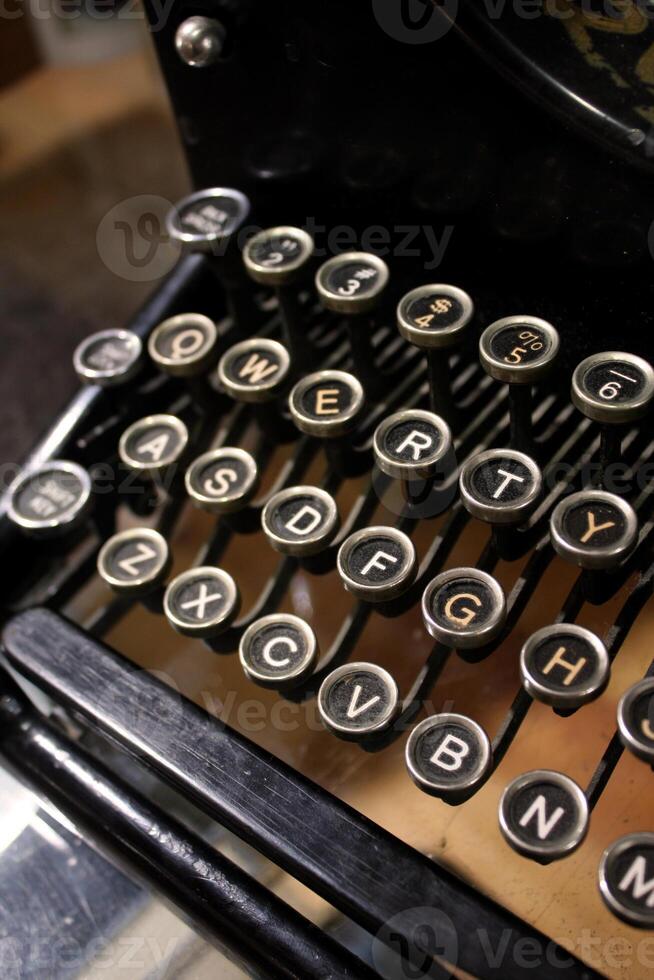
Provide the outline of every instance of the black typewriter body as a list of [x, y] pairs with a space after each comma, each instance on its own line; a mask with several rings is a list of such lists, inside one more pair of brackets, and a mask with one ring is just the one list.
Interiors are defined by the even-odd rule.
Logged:
[[[168, 233], [180, 243], [180, 262], [126, 328], [142, 348], [119, 385], [92, 373], [91, 346], [74, 363], [85, 385], [26, 459], [23, 476], [3, 497], [0, 533], [4, 556], [3, 665], [0, 680], [0, 755], [4, 763], [132, 876], [164, 899], [250, 976], [313, 977], [646, 978], [654, 965], [654, 812], [651, 782], [654, 756], [652, 483], [653, 291], [654, 27], [636, 3], [607, 14], [572, 2], [536, 19], [461, 3], [456, 11], [420, 3], [176, 2], [167, 14], [150, 0], [146, 12], [197, 195], [175, 206]], [[204, 67], [186, 63], [175, 40], [190, 17], [218, 24], [220, 55]], [[251, 874], [210, 843], [222, 827], [267, 860]], [[86, 500], [67, 502], [49, 469], [52, 460], [69, 460], [66, 490]], [[298, 259], [291, 278], [272, 278], [269, 268]]]

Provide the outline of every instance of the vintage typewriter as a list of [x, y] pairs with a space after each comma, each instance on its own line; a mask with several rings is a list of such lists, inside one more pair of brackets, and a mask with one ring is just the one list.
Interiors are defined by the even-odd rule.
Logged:
[[0, 754], [5, 764], [98, 846], [255, 977], [649, 977], [654, 963], [654, 879], [653, 442], [654, 356], [652, 140], [654, 33], [643, 5], [562, 3], [540, 7], [406, 3], [177, 1], [165, 19], [154, 0], [145, 2], [196, 191], [169, 212], [168, 233], [182, 254], [178, 265], [133, 320], [89, 337], [73, 354], [81, 390], [29, 456], [3, 502], [1, 523], [4, 587]]

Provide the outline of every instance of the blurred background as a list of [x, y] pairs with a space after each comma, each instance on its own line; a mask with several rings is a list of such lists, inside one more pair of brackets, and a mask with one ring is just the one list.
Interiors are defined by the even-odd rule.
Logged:
[[142, 10], [133, 0], [3, 0], [0, 11], [0, 335], [4, 344], [2, 376], [4, 425], [0, 428], [0, 462], [19, 462], [77, 385], [70, 361], [75, 344], [90, 331], [124, 324], [177, 258], [162, 237], [162, 218], [168, 202], [176, 199], [189, 187], [184, 163]]

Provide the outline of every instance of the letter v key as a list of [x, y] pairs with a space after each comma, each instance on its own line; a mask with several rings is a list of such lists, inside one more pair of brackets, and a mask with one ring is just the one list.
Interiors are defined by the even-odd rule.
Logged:
[[353, 719], [357, 717], [380, 700], [379, 695], [376, 695], [371, 698], [364, 704], [357, 707], [357, 703], [359, 699], [363, 689], [361, 684], [356, 684], [347, 713], [348, 718]]

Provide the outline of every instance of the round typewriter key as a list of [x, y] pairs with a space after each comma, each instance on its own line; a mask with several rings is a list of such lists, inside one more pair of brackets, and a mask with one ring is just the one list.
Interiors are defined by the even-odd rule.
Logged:
[[425, 792], [452, 802], [458, 802], [470, 796], [481, 784], [491, 769], [492, 761], [492, 750], [487, 734], [476, 722], [463, 715], [452, 713], [442, 713], [423, 720], [411, 732], [405, 748], [405, 760], [409, 774], [418, 787]]
[[293, 282], [304, 270], [314, 251], [313, 237], [301, 228], [282, 226], [260, 231], [250, 239], [243, 250], [243, 258], [247, 272], [253, 280], [264, 285], [278, 286]]
[[559, 334], [553, 326], [540, 318], [529, 316], [512, 316], [498, 320], [485, 329], [481, 337], [479, 346], [481, 362], [486, 372], [498, 381], [519, 385], [526, 384], [530, 385], [540, 380], [552, 367], [559, 350]]
[[542, 863], [548, 863], [565, 857], [578, 848], [586, 837], [589, 820], [588, 802], [584, 793], [574, 781], [561, 773], [545, 770], [536, 770], [517, 777], [504, 789], [499, 806], [499, 819], [501, 832], [511, 847], [519, 853]]
[[399, 302], [396, 315], [399, 332], [409, 343], [426, 350], [429, 381], [431, 406], [434, 411], [450, 419], [455, 417], [456, 409], [453, 400], [449, 367], [449, 352], [465, 339], [474, 314], [474, 305], [469, 295], [457, 287], [445, 284], [430, 284], [410, 290]]
[[109, 329], [92, 334], [83, 340], [76, 348], [73, 357], [74, 369], [82, 382], [107, 387], [121, 384], [132, 378], [137, 372], [141, 363], [142, 343], [138, 335], [129, 330]]
[[335, 501], [329, 493], [315, 486], [298, 486], [284, 489], [273, 495], [263, 509], [261, 520], [263, 529], [272, 547], [281, 553], [301, 557], [307, 557], [319, 553], [331, 542], [339, 528], [339, 517]]
[[326, 727], [341, 737], [355, 739], [375, 733], [388, 727], [394, 719], [398, 708], [399, 694], [396, 682], [386, 670], [369, 663], [353, 663], [341, 666], [330, 673], [323, 682], [319, 690], [317, 702], [321, 718]]
[[439, 466], [453, 449], [450, 428], [443, 419], [433, 413], [416, 409], [396, 412], [382, 421], [375, 431], [373, 445], [376, 463], [380, 470], [390, 476], [407, 480], [416, 479], [428, 479], [438, 474]]
[[321, 265], [316, 275], [315, 283], [317, 291], [324, 306], [331, 311], [345, 313], [360, 313], [369, 312], [377, 302], [386, 286], [389, 278], [389, 271], [385, 262], [375, 254], [363, 252], [349, 252], [331, 258]]
[[307, 434], [322, 438], [340, 437], [348, 433], [356, 426], [358, 418], [364, 404], [364, 391], [358, 379], [352, 374], [335, 370], [324, 370], [305, 376], [292, 389], [289, 400], [292, 417], [298, 429]]
[[535, 632], [522, 647], [520, 665], [523, 686], [534, 699], [556, 708], [575, 709], [597, 698], [606, 688], [610, 675], [610, 665], [607, 651], [602, 641], [592, 632], [578, 625], [564, 623], [545, 627]]
[[342, 544], [337, 554], [337, 568], [345, 588], [359, 598], [371, 602], [381, 602], [395, 598], [407, 590], [414, 581], [417, 570], [417, 560], [414, 545], [408, 536], [395, 528], [384, 526], [364, 528], [350, 535]]
[[230, 188], [215, 187], [198, 191], [180, 200], [169, 212], [166, 219], [167, 231], [171, 238], [190, 250], [212, 252], [218, 244], [231, 237], [239, 228], [247, 218], [250, 210], [250, 204], [246, 196], [240, 191]]
[[237, 614], [240, 604], [240, 597], [236, 584], [231, 576], [221, 569], [213, 566], [200, 566], [181, 573], [172, 580], [168, 586], [164, 598], [164, 611], [170, 623], [176, 631], [184, 635], [205, 639], [211, 639], [227, 629]]
[[148, 416], [135, 422], [124, 431], [119, 443], [119, 454], [123, 463], [134, 471], [150, 475], [160, 475], [169, 467], [179, 462], [187, 448], [189, 437], [186, 425], [178, 418], [171, 415], [163, 414]]
[[213, 321], [204, 315], [190, 313], [174, 316], [164, 321], [157, 326], [149, 338], [148, 347], [149, 354], [154, 363], [165, 373], [179, 377], [193, 377], [204, 373], [212, 366], [217, 354], [218, 332]]
[[257, 620], [246, 630], [241, 639], [239, 649], [239, 658], [244, 671], [251, 680], [264, 686], [276, 687], [298, 682], [312, 672], [318, 656], [318, 647], [314, 632], [306, 622], [293, 614], [273, 614]]
[[528, 316], [512, 316], [497, 321], [486, 328], [480, 339], [479, 348], [482, 367], [492, 378], [509, 384], [509, 404], [512, 448], [527, 452], [532, 448], [532, 385], [541, 379], [552, 367], [559, 350], [559, 335], [554, 327], [540, 318]]
[[243, 260], [249, 276], [256, 282], [275, 288], [283, 328], [284, 340], [290, 350], [293, 362], [297, 365], [309, 362], [310, 345], [304, 328], [302, 312], [295, 288], [290, 288], [305, 272], [313, 254], [314, 244], [312, 237], [301, 228], [282, 226], [259, 232], [247, 243], [243, 251]]
[[500, 525], [520, 523], [526, 520], [537, 504], [542, 492], [542, 475], [536, 463], [527, 454], [507, 449], [492, 449], [469, 458], [461, 468], [459, 484], [463, 505], [471, 515], [489, 523]]
[[506, 615], [506, 605], [504, 593], [496, 580], [488, 574], [475, 568], [457, 568], [441, 573], [430, 582], [423, 593], [422, 602], [423, 619], [430, 635], [449, 648], [472, 649], [483, 646], [497, 637], [503, 628]]
[[80, 524], [88, 514], [91, 501], [91, 480], [87, 470], [73, 462], [54, 460], [45, 463], [36, 469], [25, 473], [17, 478], [9, 489], [8, 518], [29, 535], [44, 537], [53, 537], [64, 534]]
[[171, 567], [171, 556], [167, 541], [159, 532], [149, 528], [134, 528], [117, 533], [104, 544], [98, 555], [97, 566], [99, 574], [105, 583], [118, 593], [129, 595], [144, 595], [163, 584]]
[[636, 544], [638, 529], [637, 517], [632, 507], [619, 496], [598, 490], [589, 490], [572, 494], [560, 501], [552, 513], [550, 521], [552, 545], [560, 556], [586, 569], [610, 569], [620, 565], [631, 552]]
[[459, 287], [443, 284], [430, 284], [413, 289], [402, 297], [397, 308], [397, 323], [399, 331], [404, 338], [415, 346], [427, 349], [439, 349], [455, 347], [462, 341], [473, 318], [474, 306], [471, 297]]
[[648, 362], [641, 358], [631, 354], [611, 351], [590, 356], [580, 363], [573, 374], [571, 396], [576, 407], [589, 418], [602, 423], [628, 423], [639, 419], [647, 412], [654, 396], [654, 370]]
[[641, 832], [627, 835], [617, 840], [604, 851], [599, 868], [599, 887], [603, 900], [610, 910], [622, 920], [634, 926], [650, 929], [654, 928], [654, 833]]
[[264, 338], [254, 338], [235, 344], [220, 359], [218, 366], [218, 378], [222, 386], [232, 398], [250, 403], [263, 403], [278, 397], [286, 381], [290, 367], [290, 358], [285, 347], [276, 341]]
[[222, 447], [208, 451], [192, 462], [185, 474], [185, 484], [187, 492], [194, 505], [211, 513], [230, 513], [239, 510], [250, 501], [258, 486], [259, 476], [255, 460], [248, 452], [236, 447]]
[[624, 746], [637, 757], [649, 763], [654, 766], [654, 678], [645, 678], [628, 689], [622, 697], [618, 705], [617, 714], [619, 736]]

